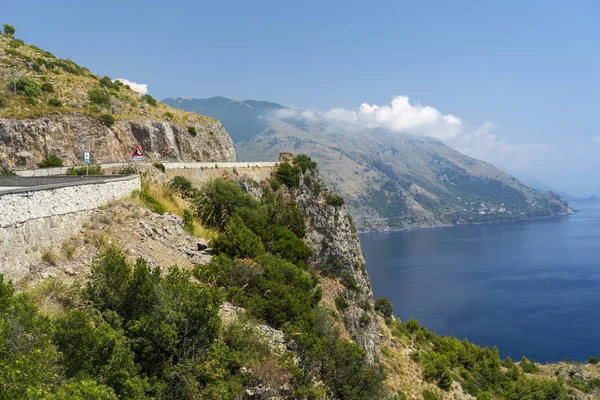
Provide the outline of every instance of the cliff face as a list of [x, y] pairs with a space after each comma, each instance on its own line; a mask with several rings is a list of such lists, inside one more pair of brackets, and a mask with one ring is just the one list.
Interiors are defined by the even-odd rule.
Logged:
[[[167, 121], [145, 120], [129, 120], [117, 121], [112, 127], [107, 127], [97, 118], [80, 114], [56, 114], [45, 117], [30, 119], [0, 119], [0, 165], [5, 168], [34, 168], [38, 162], [50, 155], [58, 155], [65, 165], [74, 165], [82, 163], [83, 152], [91, 148], [92, 163], [128, 162], [133, 147], [138, 143], [149, 160], [188, 161], [235, 161], [235, 151], [231, 139], [221, 124], [214, 120], [198, 122], [190, 119], [185, 127]], [[188, 131], [188, 126], [195, 127], [197, 134], [193, 137]]]
[[[366, 268], [366, 264], [360, 248], [360, 244], [351, 218], [344, 205], [336, 206], [328, 204], [325, 197], [332, 194], [317, 173], [306, 171], [300, 181], [300, 186], [293, 194], [304, 214], [307, 221], [307, 233], [305, 240], [315, 254], [314, 265], [323, 276], [338, 279], [344, 287], [336, 295], [347, 302], [347, 309], [338, 309], [342, 317], [343, 323], [351, 338], [364, 349], [372, 361], [380, 354], [379, 332], [370, 281]], [[324, 293], [324, 296], [332, 296], [332, 293]]]

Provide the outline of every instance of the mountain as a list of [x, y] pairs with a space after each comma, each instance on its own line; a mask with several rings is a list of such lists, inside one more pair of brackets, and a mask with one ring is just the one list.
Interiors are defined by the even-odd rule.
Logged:
[[[220, 119], [234, 139], [239, 160], [275, 160], [280, 152], [306, 153], [316, 160], [326, 181], [348, 201], [350, 210], [359, 229], [409, 229], [546, 217], [573, 212], [567, 203], [554, 193], [535, 190], [524, 185], [515, 178], [488, 163], [465, 156], [436, 139], [394, 133], [380, 129], [372, 129], [349, 124], [331, 124], [318, 119], [292, 119], [282, 118], [288, 108], [275, 103], [229, 100], [218, 97], [207, 99], [164, 99], [164, 103], [187, 110], [217, 117], [216, 108]], [[238, 118], [236, 110], [244, 109], [243, 116]]]
[[212, 118], [171, 108], [157, 101], [149, 95], [136, 92], [126, 84], [108, 77], [100, 77], [72, 61], [58, 58], [51, 53], [8, 35], [0, 35], [0, 168], [6, 169], [23, 168], [35, 168], [38, 163], [50, 156], [58, 156], [65, 165], [83, 164], [82, 156], [84, 151], [91, 150], [92, 163], [104, 163], [128, 161], [133, 147], [139, 144], [149, 160], [192, 161], [235, 161], [235, 152], [232, 141], [220, 122]]

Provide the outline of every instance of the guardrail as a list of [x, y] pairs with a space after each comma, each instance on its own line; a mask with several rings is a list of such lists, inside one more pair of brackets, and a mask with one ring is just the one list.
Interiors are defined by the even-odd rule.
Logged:
[[[278, 165], [278, 162], [162, 162], [166, 170], [177, 169], [207, 169], [230, 168], [255, 168], [274, 167]], [[26, 177], [41, 177], [62, 175], [66, 175], [68, 170], [73, 167], [56, 167], [54, 168], [49, 168], [28, 170], [14, 171], [17, 176]], [[98, 164], [104, 169], [116, 169], [132, 165], [137, 165], [152, 166], [153, 162], [133, 162], [131, 163], [114, 163]], [[81, 167], [81, 165], [77, 165], [76, 167]]]

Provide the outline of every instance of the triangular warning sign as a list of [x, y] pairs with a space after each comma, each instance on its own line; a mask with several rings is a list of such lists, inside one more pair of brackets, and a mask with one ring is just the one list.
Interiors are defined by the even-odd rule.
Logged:
[[131, 156], [133, 157], [138, 156], [144, 156], [144, 155], [139, 145], [136, 145], [133, 151]]

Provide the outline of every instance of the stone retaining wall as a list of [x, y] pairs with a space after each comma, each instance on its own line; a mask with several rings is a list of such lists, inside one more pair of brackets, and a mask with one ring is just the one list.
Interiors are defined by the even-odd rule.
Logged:
[[50, 184], [33, 188], [22, 188], [0, 193], [0, 272], [9, 280], [17, 282], [28, 274], [32, 268], [39, 264], [41, 255], [46, 247], [60, 243], [79, 231], [82, 224], [93, 210], [111, 201], [128, 196], [134, 190], [140, 188], [140, 177], [136, 175], [121, 177], [98, 177], [92, 180]]

